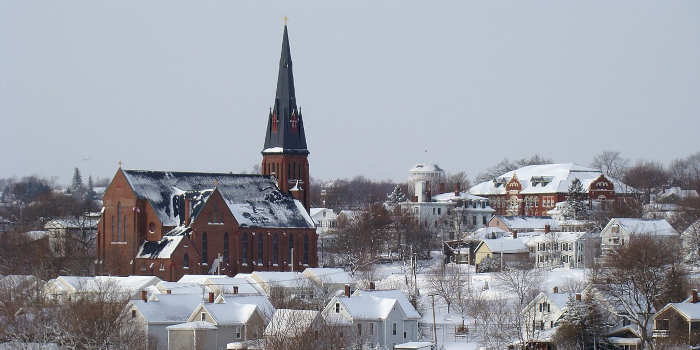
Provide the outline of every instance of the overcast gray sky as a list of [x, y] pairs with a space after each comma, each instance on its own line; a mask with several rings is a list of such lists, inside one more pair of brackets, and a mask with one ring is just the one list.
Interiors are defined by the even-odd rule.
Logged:
[[288, 16], [298, 104], [303, 108], [312, 177], [327, 179], [363, 174], [376, 179], [405, 180], [408, 171], [417, 161], [436, 162], [449, 171], [466, 170], [471, 176], [505, 157], [512, 159], [538, 153], [560, 162], [590, 163], [592, 155], [604, 149], [618, 150], [631, 159], [669, 160], [700, 150], [700, 1], [357, 1], [58, 1], [0, 0], [0, 117], [2, 121], [0, 177], [29, 175], [56, 176], [67, 183], [75, 165], [86, 175], [112, 177], [120, 159], [127, 168], [216, 171], [242, 171], [260, 163], [268, 108], [273, 103], [284, 15]]

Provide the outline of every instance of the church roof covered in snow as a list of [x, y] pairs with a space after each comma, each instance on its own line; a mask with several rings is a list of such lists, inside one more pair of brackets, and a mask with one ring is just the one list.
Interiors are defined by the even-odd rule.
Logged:
[[290, 196], [284, 194], [279, 190], [273, 177], [262, 175], [188, 172], [153, 171], [138, 170], [123, 170], [125, 177], [138, 197], [149, 201], [164, 226], [176, 226], [184, 224], [185, 199], [192, 200], [192, 218], [196, 218], [203, 205], [211, 196], [214, 190], [218, 190], [240, 226], [245, 227], [274, 227], [313, 228], [314, 224], [301, 203]]
[[[573, 180], [577, 178], [581, 181], [585, 192], [588, 192], [590, 184], [600, 177], [602, 174], [600, 170], [585, 167], [570, 163], [564, 163], [560, 164], [554, 164], [532, 165], [523, 167], [506, 173], [490, 181], [486, 181], [471, 187], [469, 192], [475, 195], [503, 195], [507, 193], [506, 189], [506, 185], [515, 175], [522, 186], [520, 194], [564, 193], [568, 193], [568, 189]], [[616, 179], [605, 177], [612, 182], [616, 193], [637, 193], [638, 191]]]

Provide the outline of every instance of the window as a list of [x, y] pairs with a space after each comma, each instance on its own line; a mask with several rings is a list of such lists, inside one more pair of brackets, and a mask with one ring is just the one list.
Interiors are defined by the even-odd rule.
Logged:
[[613, 227], [612, 225], [611, 232], [614, 233], [619, 233], [619, 226], [615, 225]]
[[247, 233], [243, 233], [242, 237], [241, 238], [241, 260], [242, 264], [246, 264], [247, 263], [248, 255], [248, 237]]
[[207, 257], [208, 253], [207, 240], [207, 233], [205, 232], [203, 232], [201, 240], [202, 248], [202, 253], [201, 262], [202, 264], [206, 264], [208, 263], [208, 259]]
[[441, 208], [437, 208], [437, 214], [440, 215], [441, 215]]
[[291, 264], [292, 264], [293, 260], [293, 256], [294, 240], [293, 236], [290, 233], [288, 243], [288, 263]]
[[114, 216], [111, 216], [111, 229], [112, 241], [116, 241], [115, 228], [115, 223]]
[[200, 316], [200, 320], [202, 321], [206, 321], [206, 313], [202, 312]]
[[225, 262], [228, 262], [229, 260], [229, 236], [228, 232], [225, 232], [223, 238], [223, 245], [224, 243], [223, 250], [223, 258]]
[[263, 263], [263, 235], [261, 234], [259, 235], [258, 235], [257, 254], [257, 263], [258, 265], [262, 265]]
[[273, 257], [273, 264], [277, 265], [278, 263], [279, 265], [279, 236], [276, 232], [273, 237], [273, 245], [272, 249]]
[[304, 264], [308, 264], [309, 262], [309, 242], [308, 235], [304, 235], [303, 242], [303, 262]]
[[358, 322], [357, 327], [358, 338], [359, 337], [363, 336], [362, 335], [362, 324]]
[[121, 206], [119, 202], [117, 205], [117, 241], [122, 241], [121, 236], [122, 229], [122, 225], [121, 216], [122, 218], [121, 211]]
[[189, 267], [189, 257], [187, 253], [185, 253], [183, 257], [183, 267], [186, 269], [190, 268]]
[[136, 317], [136, 310], [132, 310], [131, 313], [131, 317], [134, 318]]
[[482, 221], [483, 225], [487, 225], [487, 221], [486, 216], [482, 216]]
[[234, 339], [241, 339], [241, 326], [235, 326], [234, 329]]
[[121, 240], [122, 242], [126, 242], [126, 228], [127, 216], [125, 215], [123, 216], [122, 227], [122, 231]]
[[369, 325], [370, 331], [370, 335], [374, 335], [375, 333], [374, 326], [374, 322], [370, 322]]
[[657, 319], [655, 325], [656, 325], [655, 329], [658, 330], [669, 330], [670, 328], [669, 320], [667, 319]]
[[472, 224], [475, 225], [476, 225], [477, 221], [477, 219], [476, 215], [473, 215], [472, 218]]
[[393, 323], [392, 326], [392, 335], [397, 335], [397, 323]]
[[336, 303], [335, 306], [335, 312], [338, 313], [339, 313], [340, 309], [340, 307], [339, 303]]

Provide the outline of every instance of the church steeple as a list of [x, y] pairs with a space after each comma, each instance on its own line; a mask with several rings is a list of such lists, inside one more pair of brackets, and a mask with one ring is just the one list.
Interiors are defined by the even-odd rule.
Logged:
[[284, 153], [307, 154], [309, 153], [307, 148], [303, 120], [301, 113], [297, 106], [296, 100], [292, 67], [291, 51], [289, 41], [287, 27], [285, 23], [284, 29], [275, 100], [268, 117], [268, 126], [266, 132], [265, 142], [262, 153]]
[[263, 175], [274, 175], [277, 179], [280, 190], [293, 196], [302, 202], [308, 212], [310, 207], [309, 176], [308, 151], [307, 147], [301, 110], [297, 107], [292, 69], [291, 53], [286, 22], [284, 29], [275, 100], [268, 115], [265, 143], [262, 151], [263, 157], [261, 171]]

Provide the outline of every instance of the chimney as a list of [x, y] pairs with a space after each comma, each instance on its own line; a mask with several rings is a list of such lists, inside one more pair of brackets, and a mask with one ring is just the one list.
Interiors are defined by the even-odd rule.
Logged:
[[439, 183], [439, 193], [445, 193], [446, 191], [445, 183], [444, 182], [440, 182], [442, 183]]
[[692, 295], [692, 303], [697, 303], [699, 301], [698, 297], [698, 293], [697, 289], [693, 289], [691, 293]]
[[208, 298], [208, 302], [210, 303], [214, 303], [214, 292], [209, 292]]
[[455, 185], [455, 197], [459, 197], [460, 195], [460, 185], [461, 184], [457, 183]]
[[350, 285], [348, 284], [345, 285], [345, 291], [344, 289], [345, 295], [346, 297], [350, 297]]
[[577, 293], [575, 297], [576, 299], [576, 301], [581, 301], [581, 294], [579, 293]]
[[144, 302], [148, 302], [147, 297], [147, 292], [146, 290], [142, 290], [141, 293], [141, 298]]
[[233, 286], [233, 294], [236, 295], [238, 294], [238, 286]]
[[514, 230], [512, 235], [514, 239], [517, 239], [518, 238], [518, 234], [517, 230]]
[[551, 229], [551, 228], [549, 224], [548, 224], [544, 226], [544, 232], [545, 234], [550, 233]]
[[558, 294], [558, 287], [556, 286], [553, 287], [553, 292], [554, 294]]
[[369, 285], [369, 289], [371, 290], [375, 290], [375, 285], [374, 281], [370, 281]]
[[172, 291], [169, 289], [167, 289], [166, 292], [166, 294], [172, 294]]

